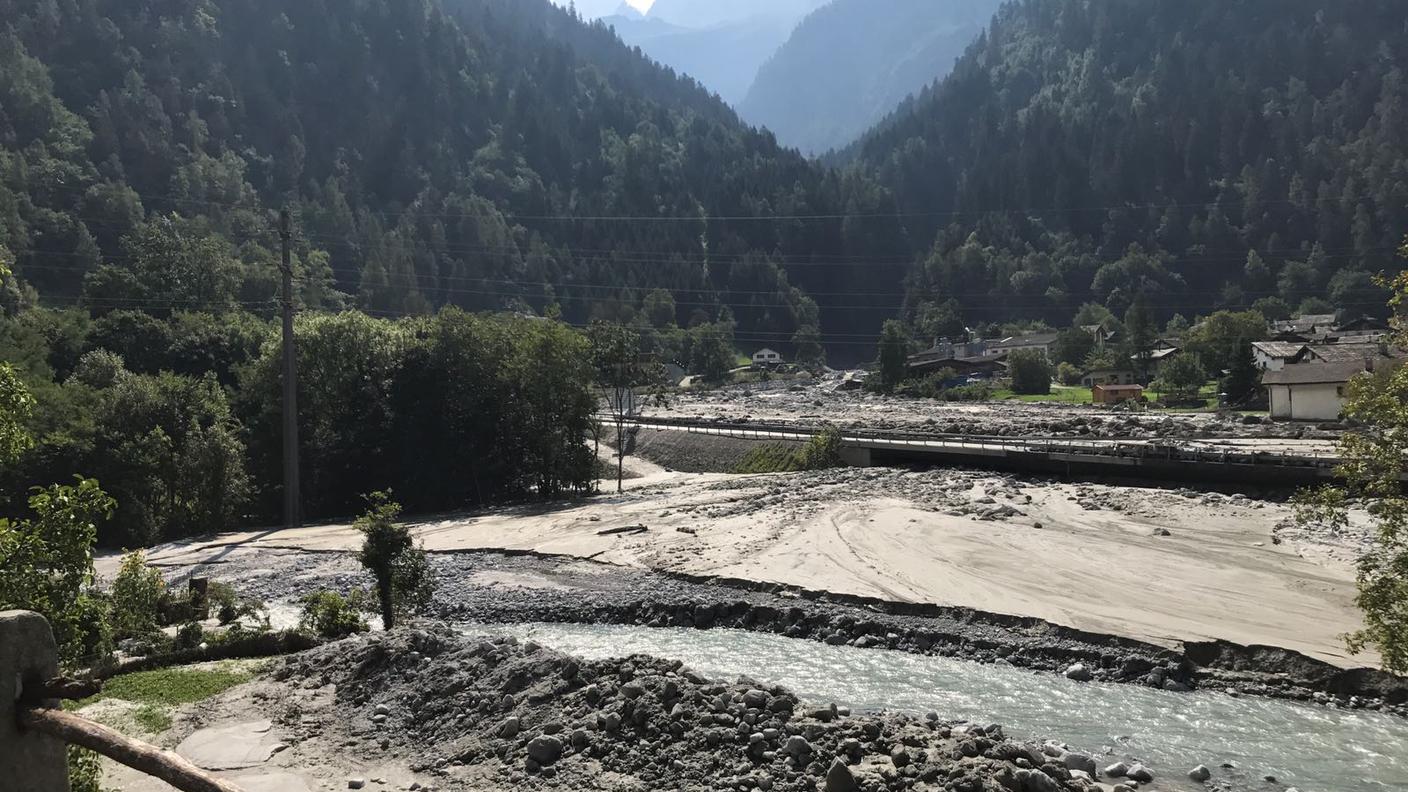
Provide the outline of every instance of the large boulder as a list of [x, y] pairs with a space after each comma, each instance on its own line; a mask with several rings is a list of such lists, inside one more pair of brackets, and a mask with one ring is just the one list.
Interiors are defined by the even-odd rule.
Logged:
[[831, 766], [826, 775], [824, 785], [824, 792], [859, 792], [860, 787], [851, 771], [843, 761], [838, 758]]
[[557, 737], [549, 735], [540, 735], [529, 742], [527, 746], [528, 757], [544, 767], [552, 765], [560, 758], [563, 752], [562, 742]]

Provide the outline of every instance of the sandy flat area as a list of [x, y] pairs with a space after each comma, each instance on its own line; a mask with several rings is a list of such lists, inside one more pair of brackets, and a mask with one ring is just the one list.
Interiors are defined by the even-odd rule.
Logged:
[[[1354, 604], [1354, 537], [1312, 535], [1290, 528], [1288, 505], [1190, 492], [1021, 480], [982, 472], [867, 470], [743, 477], [670, 473], [656, 469], [630, 482], [627, 493], [546, 507], [516, 508], [418, 523], [413, 529], [428, 550], [516, 549], [577, 556], [609, 563], [749, 579], [901, 601], [919, 601], [1036, 617], [1072, 627], [1173, 645], [1185, 640], [1214, 638], [1284, 647], [1345, 667], [1372, 664], [1372, 655], [1346, 656], [1340, 636], [1361, 624]], [[287, 530], [247, 531], [200, 542], [164, 545], [150, 553], [155, 563], [181, 564], [215, 560], [231, 546], [350, 551], [361, 539], [349, 524]], [[604, 529], [646, 525], [643, 533], [602, 535]], [[99, 572], [112, 573], [116, 559], [104, 558]]]

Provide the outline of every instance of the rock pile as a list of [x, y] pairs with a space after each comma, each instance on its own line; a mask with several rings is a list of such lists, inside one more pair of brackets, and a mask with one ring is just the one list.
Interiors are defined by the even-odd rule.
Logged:
[[641, 656], [591, 663], [512, 638], [489, 640], [462, 636], [442, 626], [424, 626], [333, 643], [283, 660], [275, 678], [313, 688], [335, 685], [338, 709], [350, 730], [349, 751], [410, 750], [419, 771], [440, 774], [445, 789], [456, 788], [456, 777], [472, 768], [481, 780], [489, 772], [501, 788], [752, 790], [851, 792], [937, 788], [967, 792], [1052, 792], [1093, 789], [1094, 759], [1062, 749], [1008, 740], [1000, 726], [941, 722], [938, 716], [864, 715], [853, 717], [835, 707], [806, 707], [789, 691], [742, 678], [731, 685], [708, 680], [675, 662]]

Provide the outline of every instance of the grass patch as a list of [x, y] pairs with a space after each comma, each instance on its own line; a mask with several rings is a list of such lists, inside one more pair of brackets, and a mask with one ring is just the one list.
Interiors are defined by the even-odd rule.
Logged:
[[1086, 387], [1076, 386], [1053, 385], [1049, 394], [1032, 394], [1018, 395], [1008, 388], [994, 391], [993, 398], [997, 400], [1008, 400], [1031, 403], [1092, 404], [1092, 390]]
[[770, 473], [818, 470], [842, 466], [841, 451], [842, 435], [836, 428], [827, 428], [816, 435], [799, 448], [794, 449], [782, 444], [773, 444], [754, 448], [743, 458], [735, 469], [735, 473]]
[[252, 679], [255, 673], [249, 669], [224, 665], [208, 668], [169, 668], [117, 676], [105, 682], [102, 692], [80, 703], [85, 705], [109, 698], [126, 700], [136, 704], [157, 707], [172, 707], [204, 700]]
[[134, 711], [133, 717], [137, 724], [145, 731], [152, 734], [159, 734], [169, 729], [172, 725], [172, 719], [168, 711], [161, 707], [150, 704], [144, 704]]
[[801, 469], [797, 451], [785, 445], [777, 444], [769, 444], [751, 448], [736, 465], [733, 472], [739, 474], [752, 474], [794, 472]]

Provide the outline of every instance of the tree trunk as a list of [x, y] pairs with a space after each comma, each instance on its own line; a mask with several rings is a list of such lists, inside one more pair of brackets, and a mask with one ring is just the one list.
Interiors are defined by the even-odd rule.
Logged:
[[624, 446], [624, 419], [618, 416], [617, 425], [618, 473], [618, 494], [623, 493], [623, 468], [625, 451]]
[[394, 601], [391, 578], [384, 579], [378, 578], [377, 585], [379, 602], [384, 629], [388, 631], [394, 628], [395, 615]]

